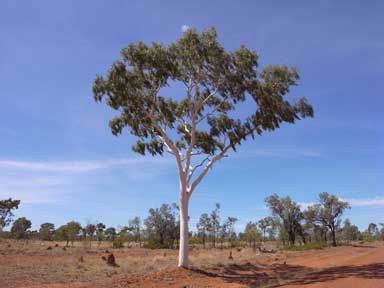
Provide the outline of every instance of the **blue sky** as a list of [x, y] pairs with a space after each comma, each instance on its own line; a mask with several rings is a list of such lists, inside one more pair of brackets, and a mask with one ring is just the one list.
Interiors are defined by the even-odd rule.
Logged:
[[231, 51], [243, 44], [259, 52], [261, 66], [268, 64], [284, 64], [298, 67], [301, 77], [298, 87], [291, 91], [291, 97], [306, 96], [315, 108], [315, 118], [284, 126], [276, 132], [262, 136], [241, 146], [238, 153], [226, 158], [212, 170], [192, 196], [190, 212], [192, 229], [200, 213], [211, 211], [217, 201], [222, 205], [222, 217], [235, 216], [240, 219], [238, 229], [247, 221], [259, 219], [269, 213], [264, 206], [264, 198], [273, 193], [288, 195], [304, 205], [314, 202], [320, 192], [327, 191], [349, 201], [353, 208], [345, 214], [362, 229], [370, 222], [384, 222], [383, 144], [384, 138], [382, 109], [384, 102], [381, 86], [384, 76], [383, 1], [226, 1], [5, 1], [0, 3], [0, 198], [21, 198], [22, 204], [16, 215], [32, 219], [34, 229], [45, 221], [60, 225], [74, 219], [82, 223], [102, 221], [108, 225], [126, 225], [129, 219], [137, 215], [145, 218], [149, 208], [177, 201], [178, 180], [173, 159], [141, 157], [129, 149], [133, 141], [128, 132], [117, 138], [110, 133], [107, 122], [113, 113], [109, 108], [93, 102], [91, 87], [96, 74], [104, 73], [126, 45], [142, 40], [168, 43], [181, 36], [182, 25], [187, 25], [201, 30], [214, 26], [224, 47]]

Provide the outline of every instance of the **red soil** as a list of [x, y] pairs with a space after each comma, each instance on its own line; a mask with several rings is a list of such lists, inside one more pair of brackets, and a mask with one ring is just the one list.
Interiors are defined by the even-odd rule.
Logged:
[[[285, 287], [326, 287], [351, 288], [355, 287], [364, 288], [372, 287], [377, 288], [384, 287], [384, 246], [380, 244], [375, 246], [353, 247], [348, 246], [300, 252], [288, 252], [271, 255], [255, 255], [255, 259], [250, 262], [226, 265], [218, 265], [214, 267], [187, 270], [177, 268], [141, 275], [120, 274], [106, 279], [88, 282], [73, 282], [69, 284], [43, 284], [31, 279], [31, 281], [14, 282], [12, 287], [22, 288], [65, 288], [124, 287], [154, 287], [159, 288], [172, 287], [176, 288], [186, 287], [190, 288], [205, 287]], [[33, 256], [13, 255], [11, 256], [0, 256], [0, 265], [17, 265], [22, 262], [30, 262], [34, 265], [47, 261], [60, 261], [65, 260], [65, 256], [58, 256], [50, 259], [44, 256]], [[2, 286], [0, 278], [0, 288], [6, 288], [9, 286]], [[234, 254], [235, 261], [238, 255]], [[124, 255], [119, 255], [119, 260]]]

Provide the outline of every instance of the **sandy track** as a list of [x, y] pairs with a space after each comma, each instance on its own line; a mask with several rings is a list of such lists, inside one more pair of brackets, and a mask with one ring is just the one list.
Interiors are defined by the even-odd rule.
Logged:
[[282, 285], [277, 287], [288, 287], [292, 288], [299, 287], [312, 287], [321, 288], [330, 287], [367, 288], [369, 287], [376, 288], [384, 287], [384, 247], [378, 248], [359, 248], [359, 251], [354, 253], [345, 249], [344, 253], [335, 257], [331, 255], [318, 261], [320, 262], [313, 261], [309, 263], [305, 261], [307, 265], [320, 268], [313, 272], [298, 278], [286, 285]]

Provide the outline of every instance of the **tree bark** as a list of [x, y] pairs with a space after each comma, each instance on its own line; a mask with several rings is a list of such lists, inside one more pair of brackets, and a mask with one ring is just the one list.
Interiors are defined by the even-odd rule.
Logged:
[[189, 236], [188, 223], [188, 196], [185, 188], [182, 188], [181, 194], [180, 197], [180, 228], [179, 255], [179, 261], [178, 266], [181, 267], [188, 268], [188, 240]]
[[332, 237], [332, 244], [335, 248], [337, 246], [335, 233], [335, 229], [333, 229], [335, 228], [331, 229]]

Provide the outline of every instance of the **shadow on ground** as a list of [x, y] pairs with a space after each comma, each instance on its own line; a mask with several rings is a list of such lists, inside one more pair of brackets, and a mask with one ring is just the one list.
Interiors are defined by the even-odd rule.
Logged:
[[369, 279], [384, 279], [384, 263], [380, 263], [364, 265], [348, 266], [342, 266], [327, 268], [319, 270], [303, 266], [283, 264], [261, 265], [256, 265], [249, 263], [240, 265], [235, 264], [224, 266], [218, 266], [217, 268], [203, 269], [192, 268], [193, 271], [210, 277], [218, 277], [227, 282], [243, 284], [252, 287], [257, 287], [264, 284], [268, 287], [280, 287], [288, 284], [293, 285], [302, 285], [307, 288], [307, 285], [339, 279], [353, 277]]

